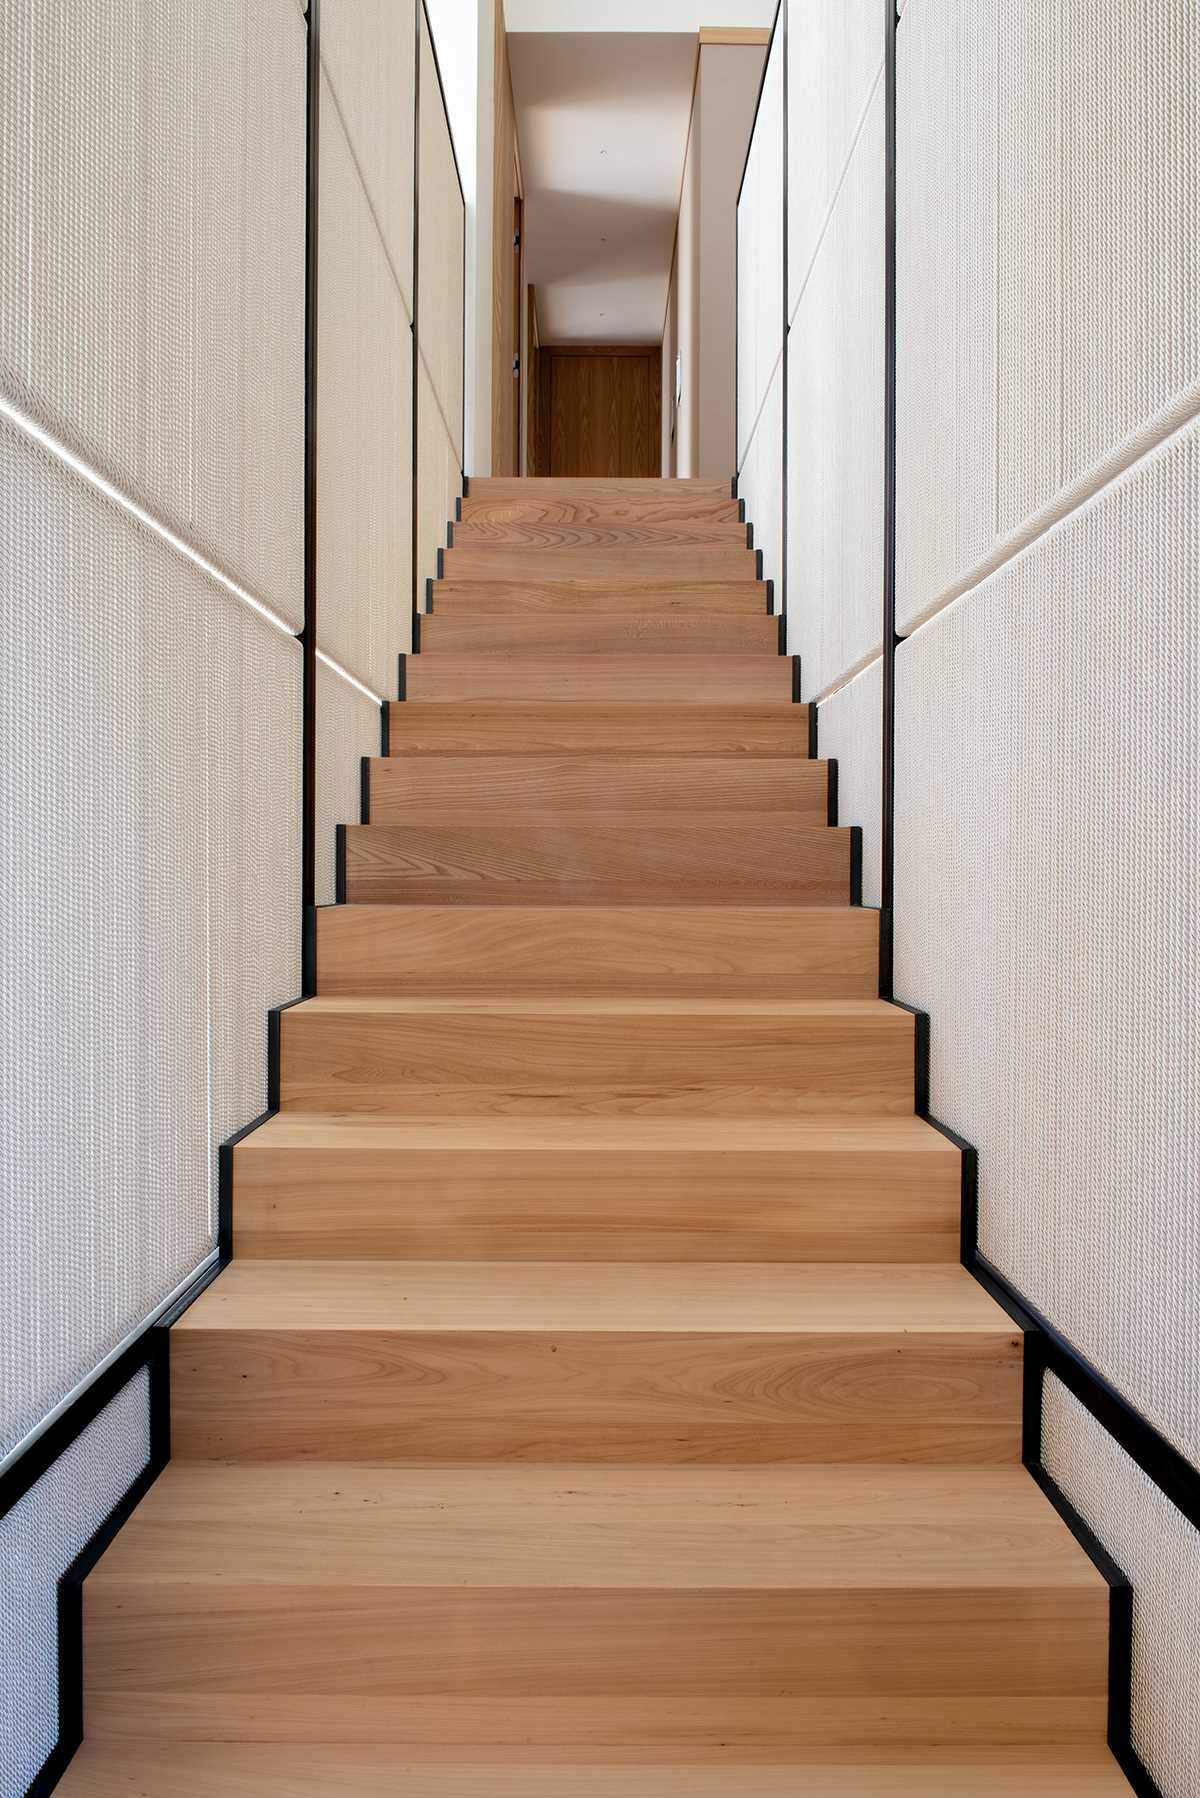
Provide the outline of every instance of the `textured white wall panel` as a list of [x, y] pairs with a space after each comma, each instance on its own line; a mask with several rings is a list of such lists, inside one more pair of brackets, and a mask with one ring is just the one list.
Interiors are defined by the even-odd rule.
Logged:
[[298, 626], [302, 618], [305, 26], [292, 0], [211, 0], [203, 6], [180, 6], [173, 0], [118, 0], [98, 8], [61, 0], [6, 0], [0, 47], [0, 390]]
[[418, 546], [418, 597], [421, 610], [425, 609], [426, 581], [437, 574], [437, 550], [446, 546], [448, 522], [453, 521], [457, 500], [463, 490], [457, 447], [451, 439], [423, 357], [418, 360], [417, 395], [418, 417], [418, 482], [416, 523]]
[[784, 318], [783, 263], [783, 126], [783, 31], [777, 28], [769, 55], [738, 208], [737, 354], [738, 364], [737, 424], [738, 467], [742, 466], [782, 350]]
[[143, 1370], [130, 1381], [0, 1522], [0, 1798], [20, 1798], [58, 1740], [57, 1584], [61, 1577], [146, 1467], [150, 1449], [148, 1379]]
[[882, 68], [884, 49], [884, 9], [878, 0], [843, 0], [832, 6], [825, 0], [788, 0], [788, 97], [789, 317], [793, 317], [856, 139], [865, 120], [868, 102]]
[[1200, 11], [1187, 0], [1138, 9], [1114, 0], [1024, 0], [1008, 9], [956, 7], [948, 0], [911, 0], [899, 30], [898, 167], [898, 607], [902, 630], [966, 584], [994, 550], [1115, 454], [1127, 465], [1137, 457], [1144, 426], [1187, 396], [1200, 406], [1200, 335], [1195, 304], [1196, 245], [1200, 238]]
[[883, 604], [885, 132], [884, 91], [878, 84], [788, 337], [788, 599], [790, 647], [801, 654], [804, 698], [816, 698], [880, 651]]
[[[956, 0], [910, 0], [897, 32], [897, 627], [903, 631], [965, 570], [982, 560], [996, 539], [996, 269], [997, 45], [1002, 15], [997, 7], [959, 5]], [[1004, 29], [1009, 30], [1019, 6], [1003, 13]]]
[[465, 217], [449, 130], [442, 103], [429, 33], [422, 17], [420, 53], [418, 342], [460, 469], [463, 461], [463, 354]]
[[396, 654], [409, 646], [412, 599], [411, 492], [412, 442], [412, 333], [409, 315], [349, 142], [323, 82], [318, 369], [318, 632], [320, 647], [379, 694], [394, 694]]
[[862, 830], [862, 902], [870, 907], [880, 905], [880, 856], [882, 764], [882, 660], [877, 659], [819, 706], [818, 714], [818, 752], [821, 758], [838, 760], [838, 823], [843, 826], [859, 826]]
[[0, 708], [9, 736], [0, 772], [5, 930], [0, 948], [0, 1058], [6, 1102], [0, 1205], [7, 1251], [0, 1261], [0, 1365], [5, 1369], [0, 1451], [14, 1444], [207, 1255], [215, 1240], [216, 1141], [265, 1106], [264, 1006], [295, 997], [299, 982], [297, 910], [300, 649], [6, 424], [0, 427]]
[[783, 367], [781, 361], [769, 386], [760, 412], [757, 426], [746, 452], [738, 479], [738, 494], [744, 500], [747, 520], [753, 525], [755, 548], [762, 551], [763, 578], [775, 582], [775, 610], [781, 609], [781, 586], [783, 542]]
[[1200, 1183], [1200, 1044], [1195, 999], [1200, 973], [1200, 921], [1195, 902], [1200, 773], [1200, 428], [1193, 423], [1020, 556], [911, 636], [897, 651], [896, 992], [932, 1013], [932, 1111], [979, 1147], [982, 1250], [1185, 1452], [1200, 1460], [1200, 1368], [1195, 1353], [1195, 1299], [1200, 1283], [1196, 1196]]
[[413, 0], [322, 0], [320, 33], [321, 61], [329, 92], [323, 95], [322, 135], [332, 107], [350, 148], [394, 278], [402, 294], [407, 315], [412, 316], [414, 142], [415, 138], [415, 12]]
[[334, 904], [336, 896], [336, 827], [341, 824], [359, 824], [361, 817], [361, 757], [381, 754], [381, 716], [379, 706], [325, 665], [317, 663], [316, 869], [318, 905]]
[[1048, 1375], [1043, 1389], [1042, 1463], [1126, 1575], [1133, 1589], [1133, 1645], [1131, 1731], [1133, 1746], [1165, 1798], [1193, 1798], [1200, 1789], [1200, 1535], [1055, 1376]]

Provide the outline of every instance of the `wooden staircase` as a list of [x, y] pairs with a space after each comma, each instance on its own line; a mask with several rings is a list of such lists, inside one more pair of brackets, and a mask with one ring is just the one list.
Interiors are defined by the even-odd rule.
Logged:
[[369, 821], [344, 830], [344, 903], [318, 914], [318, 996], [280, 1016], [280, 1112], [235, 1149], [235, 1260], [172, 1333], [173, 1460], [85, 1587], [85, 1744], [61, 1790], [90, 1798], [468, 1798], [1113, 1798], [1128, 1789], [1105, 1748], [1108, 1590], [1020, 1464], [1022, 1338], [959, 1263], [960, 1160], [948, 1140], [914, 1116], [914, 1019], [877, 999], [878, 916], [852, 903], [853, 835], [830, 818], [828, 765], [808, 759], [808, 730], [734, 501], [711, 482], [474, 481], [390, 726], [390, 755], [369, 765]]

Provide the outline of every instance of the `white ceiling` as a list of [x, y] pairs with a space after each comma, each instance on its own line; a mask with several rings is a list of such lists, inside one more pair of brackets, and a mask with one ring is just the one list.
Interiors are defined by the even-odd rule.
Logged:
[[[510, 31], [508, 39], [525, 191], [526, 268], [536, 291], [542, 342], [657, 342], [661, 339], [697, 52], [695, 30], [664, 32]], [[509, 19], [522, 9], [508, 0]]]

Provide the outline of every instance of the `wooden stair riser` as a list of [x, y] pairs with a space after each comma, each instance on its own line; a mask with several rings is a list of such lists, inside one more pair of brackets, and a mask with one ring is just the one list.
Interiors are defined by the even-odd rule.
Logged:
[[463, 503], [479, 501], [493, 502], [594, 499], [601, 504], [637, 501], [688, 503], [694, 501], [730, 501], [731, 489], [728, 481], [719, 479], [695, 479], [688, 477], [552, 477], [472, 476]]
[[368, 762], [369, 821], [379, 824], [472, 823], [482, 815], [495, 820], [510, 814], [549, 826], [573, 824], [588, 815], [677, 809], [688, 818], [710, 813], [777, 814], [819, 826], [828, 820], [829, 772], [827, 762], [740, 757], [600, 756], [573, 755], [551, 756], [391, 757]]
[[783, 706], [792, 702], [792, 659], [765, 653], [721, 656], [696, 653], [673, 655], [623, 653], [557, 656], [540, 654], [438, 656], [419, 654], [406, 658], [405, 693], [408, 700], [437, 704], [542, 702], [560, 705], [620, 705], [741, 706], [774, 703]]
[[459, 606], [436, 609], [421, 624], [421, 654], [587, 655], [711, 653], [715, 654], [778, 653], [778, 621], [762, 611], [706, 610], [690, 614], [682, 608], [634, 614], [626, 610], [574, 607], [567, 601], [558, 609], [504, 613], [500, 608]]
[[687, 618], [701, 627], [705, 618], [759, 620], [769, 618], [766, 582], [627, 580], [617, 584], [577, 579], [559, 582], [523, 578], [517, 581], [431, 582], [432, 608], [423, 621], [423, 629], [444, 620], [470, 617], [481, 625], [499, 618], [538, 620], [583, 614], [625, 619], [630, 627]]
[[757, 820], [708, 814], [693, 823], [680, 823], [677, 813], [611, 815], [547, 827], [510, 821], [481, 825], [349, 826], [343, 834], [346, 901], [356, 903], [439, 905], [669, 903], [686, 896], [698, 903], [833, 905], [849, 900], [852, 889], [852, 843], [850, 830], [819, 829], [770, 816]]
[[595, 705], [565, 706], [551, 702], [435, 704], [393, 703], [389, 708], [389, 750], [392, 755], [437, 754], [538, 754], [555, 753], [783, 756], [804, 759], [808, 756], [808, 707], [797, 705], [726, 706], [644, 705]]
[[[280, 1705], [294, 1716], [309, 1714], [319, 1740], [332, 1716], [351, 1717], [366, 1739], [424, 1739], [435, 1717], [447, 1741], [513, 1739], [523, 1723], [531, 1740], [599, 1740], [702, 1741], [739, 1736], [749, 1715], [780, 1742], [872, 1734], [879, 1712], [891, 1718], [915, 1703], [928, 1723], [934, 1700], [961, 1717], [954, 1734], [977, 1715], [1021, 1738], [1020, 1705], [1095, 1718], [1107, 1669], [1104, 1595], [972, 1590], [883, 1594], [498, 1590], [408, 1589], [368, 1586], [338, 1593], [282, 1581], [278, 1587], [164, 1587], [86, 1600], [88, 1717], [124, 1696], [129, 1721], [136, 1723], [135, 1695], [148, 1718], [140, 1728], [155, 1734], [154, 1712], [180, 1694], [210, 1704], [207, 1734], [263, 1731], [265, 1714]], [[530, 1691], [546, 1695], [531, 1708]]]
[[493, 994], [500, 997], [525, 993], [807, 997], [873, 997], [878, 987], [879, 913], [862, 908], [646, 906], [600, 907], [322, 907], [317, 914], [317, 991], [327, 995]]
[[452, 524], [451, 547], [476, 550], [496, 548], [528, 550], [533, 562], [542, 551], [575, 551], [591, 565], [592, 558], [612, 550], [648, 549], [657, 552], [673, 548], [681, 551], [743, 549], [751, 547], [747, 525], [736, 520], [704, 520], [652, 521], [598, 520], [587, 523], [552, 523], [545, 521], [487, 521], [474, 518]]
[[913, 1020], [908, 1013], [887, 1010], [795, 1016], [743, 1013], [698, 1016], [679, 1010], [563, 1014], [530, 1001], [525, 1008], [500, 1012], [483, 1009], [327, 1011], [296, 1005], [281, 1014], [280, 1102], [283, 1109], [421, 1117], [509, 1115], [781, 1117], [836, 1113], [901, 1116], [911, 1113], [914, 1072]]
[[562, 547], [531, 548], [525, 545], [481, 544], [445, 549], [438, 574], [450, 581], [512, 580], [527, 577], [536, 580], [569, 580], [574, 576], [618, 582], [626, 575], [647, 581], [661, 575], [673, 581], [753, 581], [760, 577], [756, 553], [743, 543], [683, 546], [620, 544], [594, 548]]
[[459, 502], [460, 523], [576, 526], [710, 524], [745, 526], [737, 500], [726, 495], [693, 497], [679, 494], [655, 499], [595, 493], [589, 498], [583, 490], [574, 497], [546, 498], [477, 498], [469, 494]]
[[647, 1331], [405, 1330], [398, 1319], [395, 1329], [208, 1329], [183, 1336], [172, 1350], [172, 1444], [176, 1457], [254, 1462], [306, 1458], [411, 1464], [505, 1460], [714, 1464], [889, 1462], [960, 1466], [1015, 1462], [1020, 1454], [1021, 1339], [1006, 1330], [990, 1334], [944, 1331], [657, 1334]]

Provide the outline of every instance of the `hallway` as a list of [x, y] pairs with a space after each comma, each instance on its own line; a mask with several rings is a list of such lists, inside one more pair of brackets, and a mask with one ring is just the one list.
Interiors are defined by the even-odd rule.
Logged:
[[0, 1236], [0, 1798], [1198, 1798], [1200, 1783], [1200, 563], [1200, 11], [1194, 1], [723, 0], [202, 0], [0, 0]]

